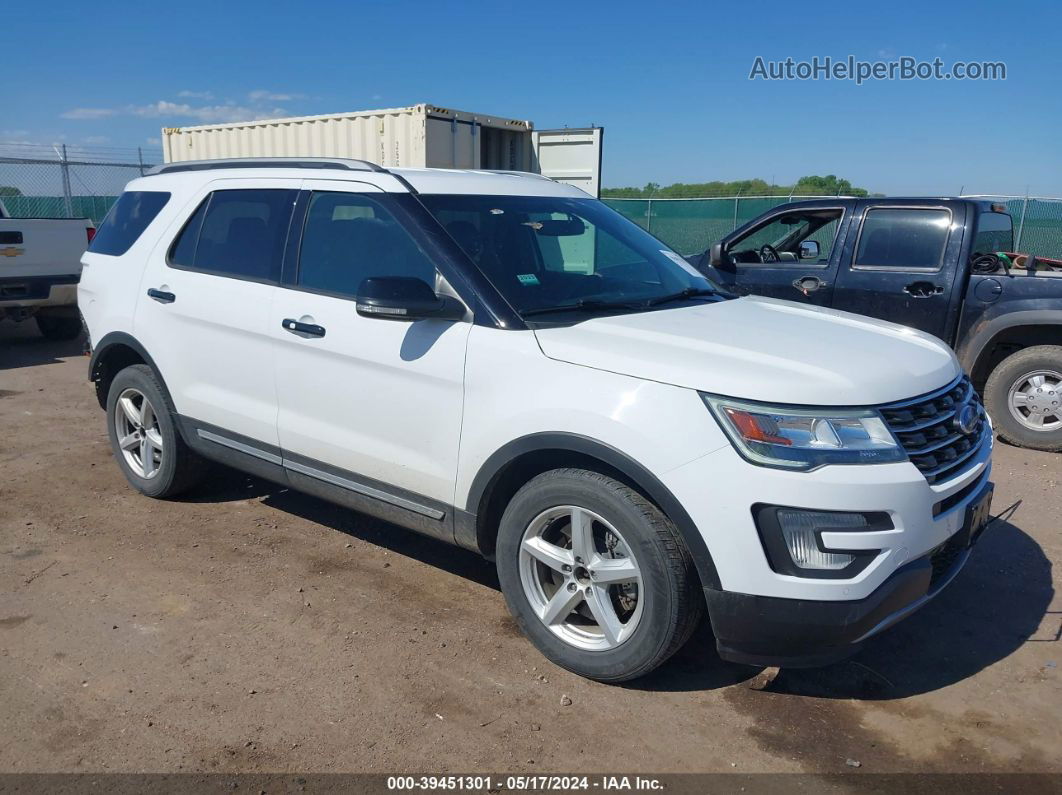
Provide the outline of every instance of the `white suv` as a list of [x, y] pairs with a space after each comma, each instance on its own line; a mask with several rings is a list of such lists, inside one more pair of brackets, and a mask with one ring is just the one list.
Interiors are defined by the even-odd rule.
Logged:
[[494, 558], [508, 607], [528, 637], [551, 661], [588, 677], [615, 682], [646, 674], [679, 649], [707, 609], [722, 657], [752, 664], [815, 665], [842, 657], [934, 596], [960, 570], [989, 515], [991, 432], [979, 402], [950, 349], [929, 335], [866, 318], [772, 299], [727, 296], [661, 242], [576, 188], [525, 174], [382, 168], [358, 160], [219, 160], [164, 166], [129, 184], [84, 257], [79, 302], [94, 346], [90, 367], [117, 461], [131, 484], [146, 495], [166, 498], [191, 486], [208, 458], [389, 520]]

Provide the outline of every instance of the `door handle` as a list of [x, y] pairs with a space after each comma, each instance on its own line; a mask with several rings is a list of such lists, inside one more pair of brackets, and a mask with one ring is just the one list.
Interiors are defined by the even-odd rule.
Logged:
[[326, 333], [326, 329], [319, 325], [301, 322], [294, 319], [289, 318], [282, 321], [282, 327], [289, 332], [299, 336], [314, 337], [324, 337]]
[[929, 298], [943, 293], [945, 288], [926, 281], [919, 281], [906, 285], [902, 290], [913, 298]]
[[153, 288], [149, 288], [147, 291], [147, 296], [161, 303], [169, 304], [175, 302], [176, 298], [174, 293]]
[[801, 292], [806, 296], [815, 291], [827, 287], [828, 283], [821, 280], [815, 276], [803, 276], [793, 281], [792, 286]]

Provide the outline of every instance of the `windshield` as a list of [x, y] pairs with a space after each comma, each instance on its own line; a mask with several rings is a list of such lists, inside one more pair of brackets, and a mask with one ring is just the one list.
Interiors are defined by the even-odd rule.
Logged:
[[637, 311], [659, 306], [658, 300], [715, 290], [715, 286], [676, 253], [601, 202], [589, 198], [459, 195], [420, 195], [422, 202], [519, 314], [542, 314], [554, 310]]

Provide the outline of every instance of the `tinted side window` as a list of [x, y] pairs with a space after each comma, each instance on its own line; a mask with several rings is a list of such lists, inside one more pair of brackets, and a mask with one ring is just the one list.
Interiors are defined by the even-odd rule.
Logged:
[[301, 244], [297, 282], [299, 286], [346, 296], [354, 296], [365, 278], [379, 276], [402, 276], [419, 278], [434, 286], [435, 267], [416, 243], [380, 201], [364, 194], [315, 192], [311, 198]]
[[279, 281], [281, 265], [293, 204], [298, 191], [279, 189], [216, 190], [188, 222], [171, 249], [171, 264], [216, 274], [260, 281]]
[[170, 264], [190, 268], [194, 267], [194, 259], [202, 223], [209, 203], [209, 196], [199, 206], [180, 232], [171, 247], [169, 255]]
[[951, 214], [945, 209], [889, 208], [876, 208], [867, 211], [860, 235], [854, 267], [867, 267], [890, 268], [901, 270], [922, 269], [939, 269], [949, 231]]
[[1010, 215], [1003, 213], [986, 212], [979, 214], [978, 227], [973, 246], [973, 252], [982, 254], [993, 253], [1000, 251], [1008, 252], [1013, 250], [1013, 234], [1012, 219]]
[[141, 191], [124, 192], [107, 215], [88, 248], [93, 253], [116, 256], [122, 256], [136, 241], [169, 200], [171, 194], [167, 192]]

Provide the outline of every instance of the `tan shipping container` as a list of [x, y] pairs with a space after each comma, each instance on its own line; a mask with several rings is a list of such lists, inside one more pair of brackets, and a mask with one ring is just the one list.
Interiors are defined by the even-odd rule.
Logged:
[[419, 104], [411, 107], [163, 129], [164, 162], [243, 157], [337, 157], [367, 160], [385, 167], [426, 167], [508, 170], [540, 173], [599, 195], [602, 128], [588, 128], [536, 131], [532, 122], [455, 110], [428, 104]]

